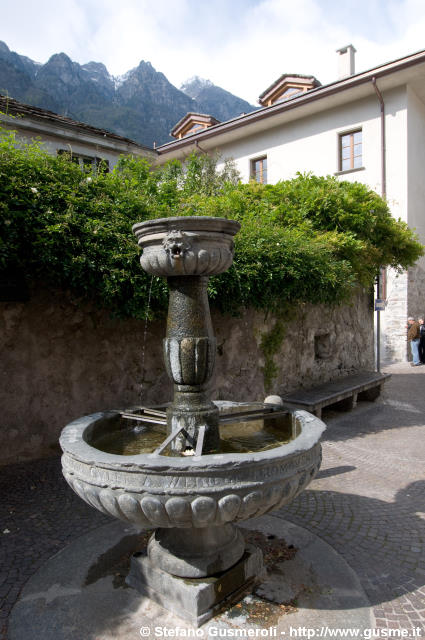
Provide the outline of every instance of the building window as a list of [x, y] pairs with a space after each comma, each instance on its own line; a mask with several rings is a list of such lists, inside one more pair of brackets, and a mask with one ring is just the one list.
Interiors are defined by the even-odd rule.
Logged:
[[283, 102], [295, 96], [295, 95], [303, 93], [303, 89], [294, 87], [288, 87], [282, 94], [282, 95], [277, 98], [273, 103], [278, 103]]
[[68, 157], [70, 161], [71, 161], [79, 165], [83, 171], [87, 172], [93, 170], [100, 173], [109, 173], [109, 161], [98, 157], [91, 156], [87, 156], [80, 154], [75, 154], [66, 149], [59, 149], [57, 152], [58, 155], [62, 155]]
[[183, 134], [183, 137], [190, 135], [199, 131], [205, 129], [205, 127], [204, 125], [199, 123], [195, 123], [188, 131]]
[[362, 156], [362, 130], [358, 130], [339, 135], [339, 170], [342, 171], [350, 170], [362, 167], [363, 163]]
[[251, 165], [250, 175], [251, 179], [259, 183], [266, 184], [267, 182], [267, 158], [265, 155], [264, 157], [258, 158], [251, 160], [250, 167]]

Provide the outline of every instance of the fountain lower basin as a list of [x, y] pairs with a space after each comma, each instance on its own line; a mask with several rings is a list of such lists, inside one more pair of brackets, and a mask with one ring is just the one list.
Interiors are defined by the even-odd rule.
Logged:
[[[84, 417], [72, 422], [63, 430], [60, 442], [63, 452], [62, 462], [64, 476], [76, 493], [90, 505], [107, 514], [145, 528], [157, 528], [156, 543], [152, 542], [151, 547], [158, 545], [169, 552], [173, 537], [163, 531], [167, 529], [185, 529], [184, 540], [193, 539], [191, 544], [181, 547], [182, 535], [174, 536], [176, 542], [171, 552], [177, 559], [172, 563], [161, 559], [159, 551], [154, 553], [156, 562], [172, 574], [187, 577], [201, 577], [226, 569], [237, 561], [243, 552], [240, 538], [234, 530], [233, 523], [264, 514], [289, 502], [308, 485], [319, 469], [321, 460], [321, 448], [319, 441], [325, 427], [321, 420], [304, 411], [290, 412], [296, 435], [290, 442], [267, 450], [251, 453], [228, 453], [186, 457], [171, 457], [155, 454], [121, 455], [104, 452], [90, 444], [95, 435], [112, 428], [120, 418], [120, 411], [108, 411]], [[199, 558], [187, 561], [189, 550], [199, 548]], [[211, 535], [206, 536], [207, 529], [221, 535], [214, 541]], [[199, 542], [202, 535], [208, 539], [199, 547]]]

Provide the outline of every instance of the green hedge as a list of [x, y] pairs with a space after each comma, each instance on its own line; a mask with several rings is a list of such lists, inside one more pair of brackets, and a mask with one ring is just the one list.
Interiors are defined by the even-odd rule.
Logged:
[[159, 169], [152, 169], [146, 161], [125, 156], [111, 174], [86, 173], [64, 156], [52, 157], [38, 144], [18, 144], [13, 133], [0, 129], [0, 276], [20, 274], [29, 281], [42, 281], [53, 287], [69, 288], [77, 295], [93, 300], [118, 316], [140, 318], [145, 316], [148, 293], [151, 288], [151, 315], [162, 314], [167, 305], [167, 286], [161, 278], [152, 278], [143, 272], [138, 262], [139, 250], [130, 228], [135, 222], [151, 218], [180, 215], [222, 216], [239, 220], [243, 228], [236, 237], [234, 266], [226, 273], [210, 279], [210, 298], [221, 310], [235, 312], [243, 305], [272, 311], [296, 302], [338, 303], [348, 298], [356, 284], [371, 285], [380, 265], [390, 265], [401, 270], [413, 264], [424, 251], [413, 232], [403, 223], [392, 218], [385, 202], [364, 185], [306, 175], [274, 185], [240, 184], [232, 163], [226, 163], [221, 171], [216, 171], [216, 159], [205, 156], [191, 156], [184, 168], [175, 161]]

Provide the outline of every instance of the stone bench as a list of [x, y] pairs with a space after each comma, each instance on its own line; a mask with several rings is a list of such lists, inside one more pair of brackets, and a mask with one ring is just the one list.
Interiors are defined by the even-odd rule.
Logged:
[[320, 418], [323, 408], [333, 405], [340, 410], [350, 410], [354, 408], [358, 400], [364, 400], [373, 401], [379, 396], [385, 381], [391, 377], [391, 374], [386, 374], [375, 372], [363, 371], [352, 375], [340, 378], [310, 389], [299, 389], [282, 397], [283, 405], [293, 408], [305, 409]]

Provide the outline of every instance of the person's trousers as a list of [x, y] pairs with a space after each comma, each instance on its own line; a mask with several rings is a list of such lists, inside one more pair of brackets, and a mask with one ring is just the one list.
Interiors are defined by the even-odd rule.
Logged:
[[425, 336], [421, 336], [419, 346], [419, 357], [421, 362], [425, 364]]
[[420, 340], [419, 338], [410, 341], [411, 347], [411, 351], [414, 365], [420, 364], [419, 350], [419, 346]]

